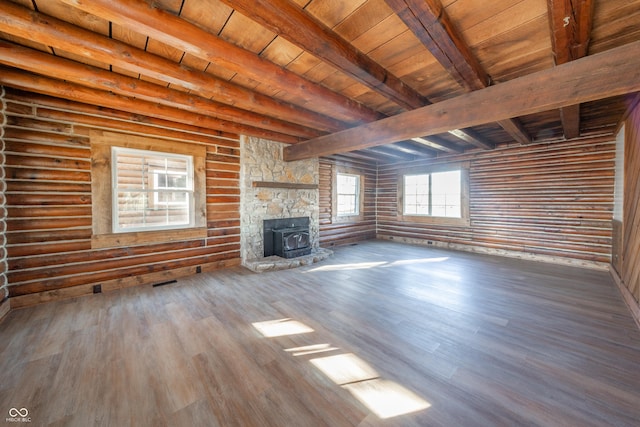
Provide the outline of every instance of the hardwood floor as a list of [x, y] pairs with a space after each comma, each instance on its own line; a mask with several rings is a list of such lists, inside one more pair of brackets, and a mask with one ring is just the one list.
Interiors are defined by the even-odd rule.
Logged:
[[140, 287], [12, 311], [0, 327], [0, 424], [12, 408], [27, 408], [33, 426], [337, 426], [368, 425], [463, 426], [637, 426], [640, 419], [640, 334], [608, 273], [377, 241], [335, 249], [335, 255], [321, 263], [293, 270], [256, 274], [239, 267], [195, 276], [161, 287]]

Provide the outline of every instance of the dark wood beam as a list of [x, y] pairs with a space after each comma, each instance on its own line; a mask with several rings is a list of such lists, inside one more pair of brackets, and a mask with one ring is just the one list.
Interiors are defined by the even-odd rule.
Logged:
[[108, 92], [26, 72], [22, 70], [0, 66], [0, 84], [18, 89], [89, 104], [162, 119], [231, 133], [238, 135], [250, 135], [262, 138], [289, 143], [298, 143], [300, 138], [236, 123], [161, 105], [156, 103], [126, 97]]
[[211, 98], [222, 103], [253, 111], [285, 121], [294, 121], [304, 126], [330, 132], [338, 131], [348, 127], [346, 123], [292, 104], [286, 103], [218, 78], [208, 73], [193, 70], [178, 64], [170, 60], [73, 25], [66, 22], [31, 10], [6, 0], [0, 0], [1, 13], [0, 18], [0, 31], [19, 37], [37, 42], [130, 71], [183, 87], [203, 97]]
[[442, 151], [453, 154], [461, 153], [462, 151], [456, 147], [454, 147], [450, 144], [435, 137], [429, 137], [431, 138], [423, 137], [415, 137], [411, 138], [411, 141], [418, 143], [435, 150]]
[[490, 150], [495, 148], [495, 144], [488, 142], [481, 136], [468, 129], [463, 132], [459, 130], [450, 131], [450, 133], [454, 135], [468, 143], [478, 148]]
[[366, 86], [407, 109], [415, 109], [428, 104], [427, 99], [411, 88], [390, 72], [361, 52], [350, 43], [332, 30], [312, 17], [297, 5], [288, 0], [221, 0], [226, 4], [287, 40], [317, 57], [329, 63]]
[[323, 135], [321, 132], [276, 119], [272, 119], [265, 116], [176, 90], [73, 61], [14, 44], [0, 39], [0, 63], [6, 65], [39, 74], [50, 76], [55, 76], [60, 79], [85, 86], [151, 102], [156, 102], [163, 105], [238, 123], [258, 128], [262, 128], [276, 132], [306, 138]]
[[515, 116], [522, 116], [555, 109], [578, 103], [587, 102], [640, 91], [640, 42], [634, 42], [617, 48], [499, 84], [391, 117], [369, 124], [310, 140], [284, 149], [284, 158], [289, 161], [360, 149], [413, 138], [417, 136], [429, 136], [455, 129], [470, 127], [503, 120]]
[[154, 3], [148, 3], [144, 1], [106, 0], [79, 1], [75, 0], [60, 0], [66, 4], [128, 28], [133, 28], [151, 38], [255, 80], [276, 87], [286, 87], [288, 92], [300, 98], [300, 102], [305, 105], [313, 105], [315, 111], [347, 122], [351, 125], [381, 119], [383, 115], [353, 100], [306, 79], [271, 62], [251, 52], [226, 41], [171, 13], [156, 7]]
[[418, 157], [426, 157], [428, 158], [435, 157], [433, 150], [429, 149], [422, 145], [413, 143], [410, 141], [402, 141], [391, 144], [393, 145], [390, 145], [402, 151], [407, 153], [412, 154]]
[[[593, 19], [594, 1], [590, 0], [547, 0], [548, 11], [554, 59], [556, 66], [587, 56]], [[561, 118], [565, 139], [571, 139], [580, 137], [580, 105], [577, 104], [561, 108]]]
[[[445, 10], [439, 0], [384, 0], [391, 8], [423, 43], [436, 59], [462, 87], [469, 91], [479, 90], [487, 87], [491, 84], [491, 80], [482, 67], [448, 17]], [[519, 143], [524, 144], [531, 142], [531, 137], [518, 120], [513, 118], [498, 122], [500, 126]], [[461, 137], [460, 133], [456, 136]]]

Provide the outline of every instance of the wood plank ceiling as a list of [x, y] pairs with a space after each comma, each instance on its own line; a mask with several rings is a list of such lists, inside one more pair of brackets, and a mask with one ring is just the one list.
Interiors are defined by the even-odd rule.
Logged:
[[[128, 102], [142, 114], [202, 125], [225, 132], [253, 135], [293, 144], [371, 122], [450, 99], [640, 40], [640, 0], [367, 0], [160, 0], [155, 2], [118, 0], [0, 0], [0, 85], [112, 108], [120, 108]], [[488, 150], [507, 144], [525, 144], [614, 134], [632, 96], [627, 94], [588, 102], [432, 135], [421, 135], [341, 154], [383, 163], [454, 154], [470, 150]]]

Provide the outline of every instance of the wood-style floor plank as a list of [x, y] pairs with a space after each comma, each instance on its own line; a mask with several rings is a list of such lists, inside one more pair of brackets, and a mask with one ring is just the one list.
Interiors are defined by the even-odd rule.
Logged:
[[7, 416], [9, 408], [27, 408], [34, 426], [378, 426], [382, 425], [431, 426], [638, 426], [640, 414], [640, 333], [608, 273], [569, 267], [399, 244], [386, 241], [371, 241], [335, 249], [335, 256], [318, 264], [291, 270], [256, 274], [239, 267], [196, 275], [162, 287], [140, 287], [16, 310], [0, 323], [0, 410]]

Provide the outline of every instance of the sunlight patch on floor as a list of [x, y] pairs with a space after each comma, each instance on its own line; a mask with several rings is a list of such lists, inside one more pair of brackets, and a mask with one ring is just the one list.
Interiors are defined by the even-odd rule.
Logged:
[[377, 378], [380, 376], [374, 369], [359, 357], [351, 353], [337, 355], [313, 359], [309, 361], [321, 371], [335, 383], [340, 385]]
[[380, 267], [386, 268], [390, 267], [408, 265], [442, 262], [447, 261], [450, 257], [436, 257], [434, 258], [426, 258], [414, 259], [400, 260], [389, 262], [385, 261], [377, 262], [367, 262], [357, 263], [339, 264], [325, 265], [314, 268], [307, 271], [308, 272], [331, 271], [356, 270]]
[[333, 347], [328, 343], [326, 344], [318, 344], [299, 347], [285, 349], [286, 352], [292, 353], [293, 356], [300, 356], [320, 353], [332, 351], [338, 349], [337, 347]]
[[430, 407], [430, 403], [404, 387], [392, 381], [379, 379], [365, 381], [341, 386], [346, 389], [358, 400], [380, 418], [384, 419], [415, 412], [426, 409]]
[[313, 332], [314, 330], [308, 326], [298, 321], [288, 318], [275, 320], [252, 323], [253, 327], [259, 331], [264, 337], [273, 337], [302, 334]]

